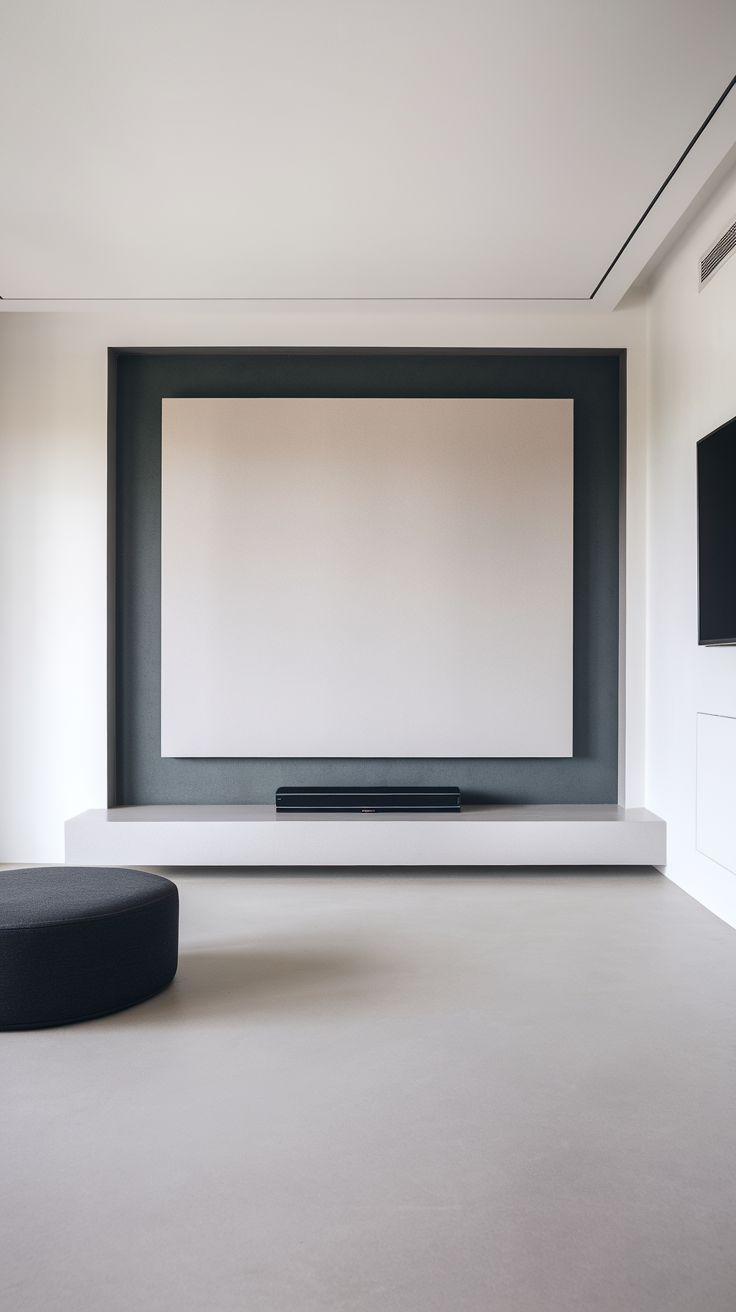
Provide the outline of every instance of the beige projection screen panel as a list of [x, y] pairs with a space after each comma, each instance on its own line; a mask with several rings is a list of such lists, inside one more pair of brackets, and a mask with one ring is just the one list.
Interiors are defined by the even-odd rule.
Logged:
[[563, 757], [572, 755], [573, 500], [573, 401], [562, 399], [207, 399], [163, 400], [162, 542], [162, 755], [196, 757]]

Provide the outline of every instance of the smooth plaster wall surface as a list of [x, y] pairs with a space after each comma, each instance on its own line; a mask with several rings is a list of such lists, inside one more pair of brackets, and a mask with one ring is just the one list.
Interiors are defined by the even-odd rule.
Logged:
[[162, 400], [161, 639], [161, 755], [175, 757], [565, 757], [573, 752], [573, 400], [557, 398], [233, 397]]
[[725, 263], [703, 290], [699, 292], [699, 261], [736, 217], [736, 178], [732, 177], [719, 191], [672, 252], [652, 281], [650, 309], [651, 355], [651, 419], [648, 528], [648, 696], [647, 805], [666, 820], [668, 828], [668, 876], [728, 922], [736, 927], [736, 876], [696, 849], [696, 714], [736, 716], [736, 649], [697, 646], [697, 561], [696, 442], [736, 414], [736, 257]]
[[83, 304], [67, 309], [43, 303], [20, 312], [0, 305], [0, 596], [5, 636], [0, 658], [0, 859], [9, 862], [62, 861], [64, 819], [88, 807], [107, 805], [106, 546], [107, 347], [246, 345], [564, 348], [626, 347], [628, 351], [627, 581], [624, 756], [627, 804], [635, 806], [644, 802], [644, 552], [645, 530], [646, 317], [640, 302], [610, 314], [497, 311], [478, 305], [262, 304], [102, 307]]

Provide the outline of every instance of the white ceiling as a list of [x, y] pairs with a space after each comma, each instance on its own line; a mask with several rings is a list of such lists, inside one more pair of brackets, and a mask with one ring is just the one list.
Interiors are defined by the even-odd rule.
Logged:
[[[5, 298], [220, 298], [225, 297], [588, 298], [642, 214], [736, 72], [736, 4], [731, 0], [501, 0], [259, 0], [119, 0], [3, 0], [0, 16], [0, 294]], [[721, 109], [719, 157], [736, 142], [735, 90]]]

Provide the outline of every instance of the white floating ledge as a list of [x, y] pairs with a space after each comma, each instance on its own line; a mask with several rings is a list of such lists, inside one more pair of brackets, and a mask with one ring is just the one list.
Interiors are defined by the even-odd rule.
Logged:
[[267, 867], [434, 866], [664, 865], [666, 858], [666, 823], [644, 808], [625, 809], [615, 805], [561, 805], [467, 806], [458, 814], [277, 814], [274, 805], [162, 805], [89, 810], [65, 822], [65, 862], [70, 865], [241, 866]]

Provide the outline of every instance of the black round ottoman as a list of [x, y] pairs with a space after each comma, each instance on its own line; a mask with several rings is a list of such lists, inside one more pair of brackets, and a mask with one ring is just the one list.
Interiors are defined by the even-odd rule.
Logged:
[[0, 871], [0, 1030], [50, 1027], [105, 1015], [135, 1005], [163, 990], [176, 974], [178, 946], [178, 890], [171, 881], [156, 875], [127, 869], [59, 867], [55, 868]]

